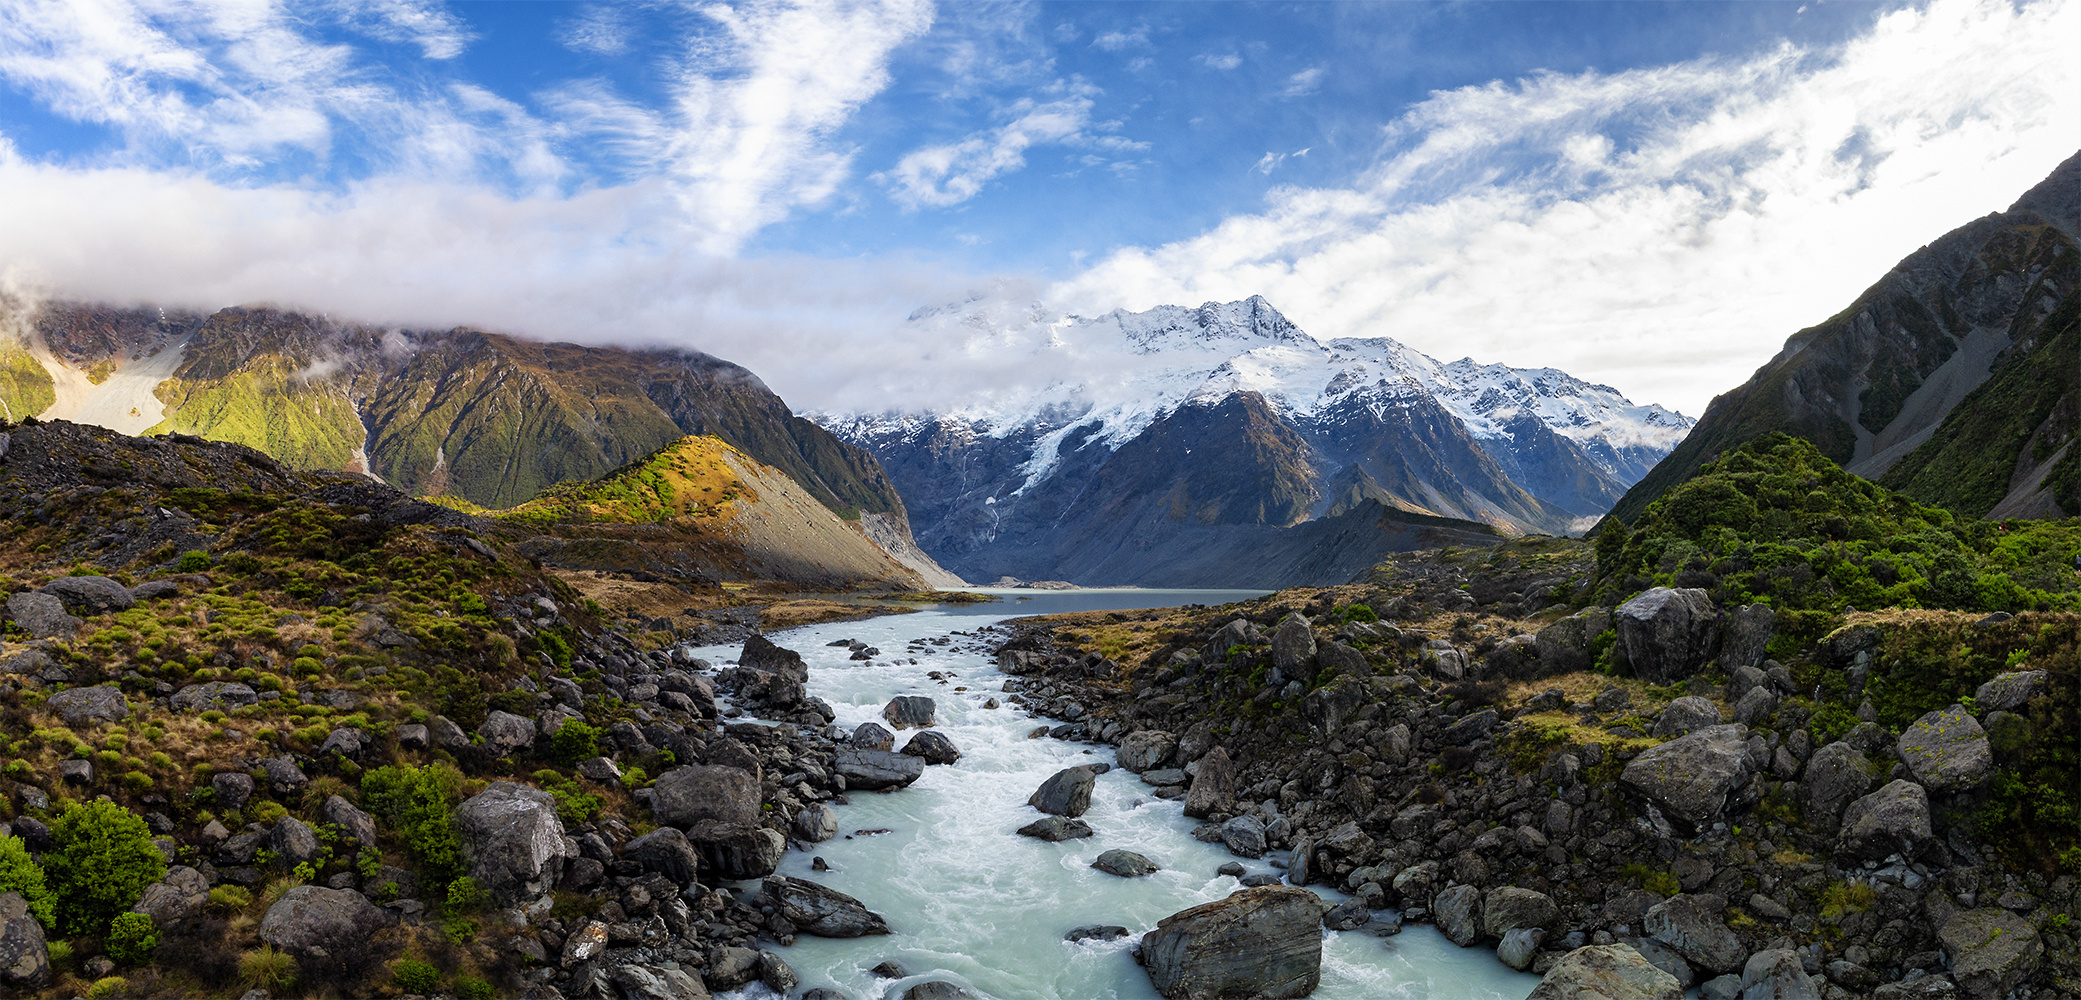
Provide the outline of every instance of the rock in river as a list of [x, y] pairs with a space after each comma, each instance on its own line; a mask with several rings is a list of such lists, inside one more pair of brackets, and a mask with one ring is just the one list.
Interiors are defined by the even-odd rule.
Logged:
[[1198, 768], [1184, 801], [1183, 813], [1188, 817], [1204, 818], [1216, 812], [1233, 812], [1236, 776], [1234, 765], [1224, 748], [1216, 746], [1198, 760]]
[[961, 753], [952, 741], [942, 733], [927, 730], [916, 733], [905, 745], [900, 752], [905, 755], [922, 758], [927, 764], [938, 765], [952, 764], [960, 759]]
[[1676, 978], [1650, 964], [1633, 948], [1624, 944], [1578, 947], [1556, 962], [1526, 1000], [1684, 1000], [1684, 991]]
[[1019, 829], [1016, 833], [1049, 842], [1059, 842], [1070, 839], [1091, 837], [1094, 833], [1093, 828], [1080, 819], [1071, 819], [1059, 816], [1044, 816], [1043, 818]]
[[1139, 853], [1122, 849], [1114, 849], [1104, 852], [1092, 863], [1091, 867], [1117, 876], [1130, 878], [1150, 875], [1162, 868]]
[[1141, 940], [1142, 960], [1158, 993], [1170, 1000], [1204, 997], [1248, 997], [1281, 1000], [1309, 995], [1319, 983], [1322, 939], [1320, 923], [1323, 907], [1318, 896], [1296, 886], [1269, 886], [1239, 891], [1225, 898], [1196, 906], [1165, 918]]
[[905, 787], [917, 780], [923, 773], [927, 762], [921, 757], [905, 755], [889, 751], [850, 749], [839, 753], [833, 760], [834, 769], [845, 778], [849, 789], [879, 790]]
[[897, 731], [912, 728], [924, 728], [934, 725], [936, 716], [936, 704], [930, 696], [904, 695], [893, 698], [884, 708], [882, 716]]
[[1091, 768], [1080, 766], [1061, 770], [1045, 781], [1029, 798], [1029, 804], [1044, 813], [1072, 818], [1081, 816], [1089, 807], [1091, 794], [1095, 783], [1095, 775]]
[[889, 928], [881, 916], [870, 911], [853, 897], [810, 881], [789, 877], [771, 877], [764, 881], [764, 894], [767, 902], [802, 932], [822, 937], [845, 938], [889, 934]]

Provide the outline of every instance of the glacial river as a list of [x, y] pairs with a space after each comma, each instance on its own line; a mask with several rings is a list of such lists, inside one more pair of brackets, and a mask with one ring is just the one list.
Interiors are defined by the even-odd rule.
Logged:
[[[1256, 591], [1099, 590], [1062, 592], [1000, 591], [1003, 601], [792, 629], [770, 637], [803, 655], [810, 667], [809, 692], [830, 702], [846, 730], [880, 718], [881, 708], [896, 694], [926, 694], [937, 701], [938, 727], [964, 754], [954, 765], [930, 766], [914, 785], [891, 793], [856, 793], [837, 810], [841, 834], [806, 853], [789, 851], [779, 873], [808, 878], [853, 895], [889, 921], [893, 934], [845, 941], [799, 936], [794, 947], [776, 949], [809, 987], [834, 986], [857, 1000], [893, 1000], [911, 985], [933, 979], [952, 980], [991, 1000], [1153, 1000], [1158, 996], [1131, 954], [1136, 938], [1172, 912], [1229, 895], [1238, 881], [1214, 872], [1233, 858], [1222, 846], [1195, 841], [1180, 802], [1155, 799], [1135, 775], [1116, 768], [1099, 777], [1086, 816], [1096, 836], [1052, 845], [1013, 832], [1040, 816], [1025, 801], [1038, 784], [1063, 767], [1113, 759], [1112, 749], [1026, 736], [1043, 722], [1012, 706], [984, 709], [986, 699], [1004, 699], [1003, 676], [971, 633], [984, 625], [1022, 615], [1224, 603], [1258, 596]], [[1412, 925], [1395, 937], [1377, 938], [1361, 932], [1326, 933], [1322, 983], [1313, 996], [1325, 1000], [1520, 1000], [1538, 980], [1509, 970], [1487, 948], [1459, 949], [1428, 925]], [[1099, 852], [1116, 847], [1137, 851], [1164, 867], [1152, 876], [1126, 880], [1088, 867]], [[1066, 931], [1094, 923], [1127, 926], [1132, 936], [1107, 943], [1066, 943]], [[852, 661], [836, 639], [859, 639], [882, 650], [871, 664]], [[719, 666], [735, 659], [738, 647], [701, 647], [694, 652]], [[901, 980], [877, 978], [868, 970], [892, 959], [908, 974]], [[911, 640], [951, 637], [952, 644], [909, 653]], [[774, 994], [756, 984], [727, 997], [762, 1000]], [[1267, 859], [1242, 860], [1251, 873], [1276, 872]], [[925, 675], [931, 669], [959, 675], [944, 686]], [[830, 871], [813, 872], [812, 856], [824, 858]], [[1345, 897], [1315, 885], [1329, 899]]]

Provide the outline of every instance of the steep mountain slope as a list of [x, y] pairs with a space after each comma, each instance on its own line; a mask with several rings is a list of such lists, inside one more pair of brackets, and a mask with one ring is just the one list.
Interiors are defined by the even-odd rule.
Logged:
[[474, 330], [388, 331], [269, 307], [231, 307], [207, 315], [61, 302], [4, 311], [28, 338], [0, 355], [0, 403], [11, 412], [83, 420], [131, 432], [174, 431], [254, 446], [299, 468], [365, 471], [416, 495], [455, 495], [487, 507], [510, 507], [561, 481], [588, 481], [629, 464], [686, 435], [712, 434], [793, 480], [810, 496], [845, 520], [875, 517], [875, 531], [940, 584], [956, 582], [915, 550], [903, 502], [873, 456], [798, 416], [749, 371], [696, 351], [599, 348], [533, 342]]
[[[1602, 511], [1689, 427], [1687, 418], [1552, 371], [1437, 362], [1387, 338], [1316, 341], [1258, 297], [1237, 302], [1051, 319], [1037, 312], [1009, 319], [1041, 331], [1033, 362], [1076, 373], [1048, 387], [933, 413], [815, 414], [838, 434], [875, 452], [905, 495], [921, 543], [934, 557], [972, 580], [1011, 576], [1099, 582], [1168, 582], [1186, 536], [1205, 546], [1208, 527], [1281, 530], [1343, 513], [1366, 501], [1421, 517], [1471, 522], [1509, 533], [1566, 533]], [[989, 321], [957, 311], [923, 312], [914, 321], [973, 328]]]
[[[1840, 314], [1790, 337], [1783, 351], [1741, 386], [1715, 399], [1691, 435], [1627, 494], [1611, 513], [1630, 523], [1657, 498], [1726, 450], [1773, 430], [1808, 439], [1851, 472], [1880, 480], [1910, 495], [1978, 517], [2014, 500], [2011, 509], [2048, 512], [2081, 509], [2073, 492], [2074, 469], [2054, 467], [2075, 458], [2065, 444], [2075, 429], [2074, 365], [2074, 297], [2081, 281], [2081, 154], [2076, 154], [2004, 212], [1970, 222], [1905, 258]], [[2059, 500], [2043, 494], [2046, 483], [2067, 483]]]

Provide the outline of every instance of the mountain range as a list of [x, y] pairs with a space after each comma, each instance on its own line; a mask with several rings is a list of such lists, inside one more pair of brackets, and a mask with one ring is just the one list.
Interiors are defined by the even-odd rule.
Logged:
[[[1032, 343], [1032, 368], [1079, 372], [1041, 388], [926, 411], [810, 414], [839, 436], [876, 454], [906, 500], [920, 544], [942, 564], [969, 579], [1056, 578], [1082, 583], [1207, 583], [1277, 586], [1299, 581], [1250, 554], [1299, 527], [1366, 509], [1365, 517], [1467, 535], [1581, 532], [1686, 435], [1692, 420], [1552, 369], [1518, 369], [1463, 360], [1444, 365], [1387, 337], [1316, 340], [1258, 296], [1239, 301], [1082, 317], [1020, 311], [1008, 323], [1045, 329], [1044, 336], [1021, 336], [1017, 329], [989, 331], [990, 343]], [[911, 321], [970, 332], [994, 319], [955, 307], [918, 313]], [[1304, 545], [1304, 531], [1275, 545]], [[1224, 565], [1225, 576], [1188, 568]]]

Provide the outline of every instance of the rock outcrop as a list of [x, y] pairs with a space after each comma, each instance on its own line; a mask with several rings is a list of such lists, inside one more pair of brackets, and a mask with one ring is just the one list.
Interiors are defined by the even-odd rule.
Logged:
[[771, 877], [763, 882], [764, 899], [801, 932], [823, 937], [850, 938], [891, 933], [884, 917], [870, 911], [854, 897], [810, 881], [788, 877]]
[[1684, 990], [1676, 978], [1650, 964], [1633, 947], [1623, 944], [1585, 946], [1575, 949], [1557, 961], [1528, 996], [1526, 1000], [1684, 1000]]
[[1192, 998], [1263, 998], [1273, 1000], [1307, 996], [1320, 981], [1322, 904], [1312, 892], [1292, 886], [1268, 886], [1239, 891], [1225, 898], [1196, 906], [1164, 918], [1141, 941], [1141, 959], [1158, 993], [1169, 1000]]
[[554, 886], [562, 876], [565, 860], [574, 854], [565, 837], [564, 829], [556, 814], [556, 801], [549, 793], [527, 786], [500, 780], [461, 804], [455, 815], [468, 872], [492, 899], [504, 905], [534, 899]]
[[1636, 675], [1655, 684], [1669, 684], [1696, 674], [1716, 653], [1720, 632], [1718, 611], [1705, 589], [1655, 587], [1623, 603], [1615, 611], [1617, 638]]

